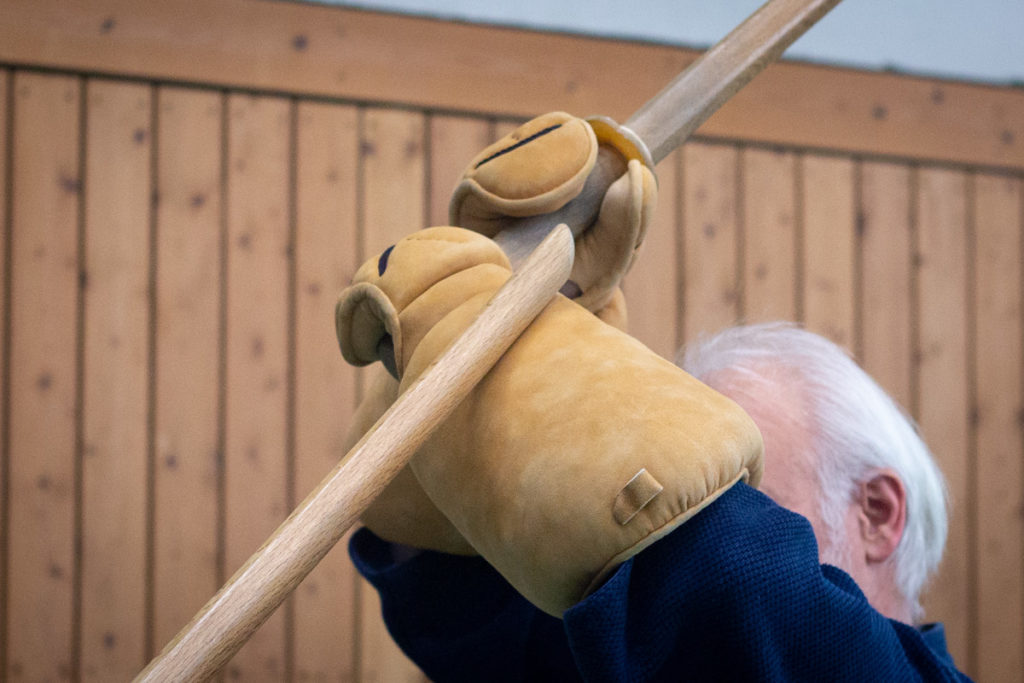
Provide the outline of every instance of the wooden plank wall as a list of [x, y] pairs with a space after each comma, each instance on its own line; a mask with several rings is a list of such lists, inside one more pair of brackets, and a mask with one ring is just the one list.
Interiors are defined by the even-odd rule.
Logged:
[[[362, 374], [344, 365], [333, 337], [333, 302], [359, 263], [410, 231], [446, 220], [447, 196], [461, 168], [481, 147], [515, 125], [515, 115], [445, 113], [427, 107], [277, 93], [10, 65], [0, 69], [0, 373], [0, 679], [129, 679], [176, 632], [336, 461], [347, 420], [360, 395]], [[659, 167], [660, 201], [655, 225], [625, 286], [633, 333], [666, 358], [694, 336], [740, 321], [795, 319], [845, 345], [918, 420], [950, 483], [953, 511], [946, 560], [925, 601], [930, 618], [946, 622], [952, 651], [964, 670], [983, 681], [1024, 681], [1024, 367], [1023, 273], [1024, 177], [1020, 168], [951, 163], [703, 137], [669, 156]], [[391, 643], [378, 615], [379, 603], [338, 547], [229, 665], [227, 676], [244, 680], [423, 680]]]

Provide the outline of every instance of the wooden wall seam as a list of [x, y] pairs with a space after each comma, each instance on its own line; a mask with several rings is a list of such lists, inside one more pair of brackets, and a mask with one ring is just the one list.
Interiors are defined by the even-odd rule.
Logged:
[[7, 591], [7, 621], [19, 627], [7, 631], [7, 676], [54, 678], [71, 676], [75, 668], [75, 587], [79, 548], [77, 467], [74, 462], [78, 451], [79, 374], [75, 364], [79, 351], [81, 188], [79, 153], [81, 98], [79, 78], [17, 74], [12, 84], [15, 97], [14, 113], [12, 221], [10, 392], [19, 399], [9, 407], [9, 454], [8, 585], [19, 589]]
[[86, 194], [85, 190], [87, 166], [88, 100], [89, 82], [84, 75], [78, 75], [78, 109], [77, 182], [78, 201], [77, 206], [77, 261], [78, 273], [76, 295], [75, 336], [75, 384], [74, 437], [75, 441], [73, 466], [74, 498], [74, 554], [72, 574], [72, 605], [71, 680], [80, 680], [82, 673], [82, 610], [84, 519], [84, 460], [86, 444], [84, 431], [85, 397], [85, 336], [86, 292], [89, 282], [89, 274], [85, 267], [87, 256], [86, 221]]
[[[287, 512], [296, 508], [296, 480], [297, 474], [296, 435], [297, 327], [297, 251], [298, 135], [298, 107], [297, 98], [293, 96], [288, 100], [288, 138], [287, 209], [287, 289], [286, 324], [285, 410], [286, 414], [284, 448], [285, 470], [285, 506]], [[284, 659], [283, 671], [285, 680], [294, 680], [295, 665], [296, 599], [290, 596], [283, 605], [285, 626]]]
[[9, 451], [9, 433], [11, 396], [10, 381], [11, 313], [11, 267], [12, 263], [11, 240], [12, 236], [14, 103], [13, 72], [0, 68], [0, 236], [0, 326], [0, 677], [7, 671], [9, 552], [10, 480]]
[[857, 360], [864, 359], [864, 244], [864, 236], [865, 226], [863, 208], [863, 160], [856, 156], [852, 158], [853, 168], [853, 185], [852, 189], [853, 217], [854, 222], [853, 231], [854, 240], [853, 249], [853, 257], [854, 261], [852, 269], [853, 283], [853, 303], [852, 307], [853, 321], [853, 337], [849, 341], [849, 348]]
[[[979, 516], [977, 499], [978, 491], [979, 425], [980, 418], [978, 367], [978, 306], [977, 275], [978, 265], [976, 216], [977, 212], [977, 178], [974, 172], [966, 172], [964, 178], [965, 214], [965, 306], [965, 340], [966, 362], [964, 366], [968, 413], [968, 434], [966, 442], [966, 478], [965, 487], [968, 493], [965, 501], [966, 527], [972, 531], [967, 536], [967, 553], [971, 559], [966, 568], [968, 613], [966, 617], [968, 633], [978, 633], [978, 597], [979, 593], [978, 580], [979, 547], [977, 534]], [[966, 645], [968, 669], [977, 673], [979, 666], [977, 638], [970, 638]]]
[[1024, 628], [1024, 593], [1019, 577], [1024, 574], [1024, 527], [1019, 481], [1024, 471], [1021, 420], [1024, 407], [1023, 364], [1019, 350], [1024, 342], [1021, 323], [1024, 300], [1021, 289], [1022, 197], [1024, 186], [1019, 179], [980, 175], [972, 178], [972, 217], [975, 247], [975, 276], [973, 284], [975, 325], [973, 372], [976, 410], [970, 491], [973, 520], [972, 606], [971, 627], [978, 636], [970, 643], [978, 680], [1014, 680], [1024, 668], [1024, 647], [1020, 647]]
[[736, 310], [735, 323], [745, 322], [747, 318], [747, 242], [746, 237], [748, 228], [745, 212], [745, 170], [744, 159], [746, 151], [744, 144], [737, 144], [733, 173], [734, 195], [732, 201], [735, 213], [736, 231], [736, 248], [734, 270], [736, 277]]
[[228, 327], [229, 267], [228, 263], [229, 239], [228, 231], [229, 217], [228, 197], [230, 193], [230, 158], [229, 91], [219, 90], [220, 118], [220, 190], [218, 244], [219, 269], [218, 306], [218, 399], [217, 450], [217, 584], [222, 585], [235, 569], [228, 567], [227, 550], [227, 512], [226, 508], [227, 488], [226, 472], [227, 466], [227, 427]]
[[146, 517], [145, 578], [143, 659], [148, 663], [162, 646], [156, 644], [155, 627], [156, 598], [155, 591], [156, 487], [157, 371], [158, 313], [159, 221], [158, 203], [159, 199], [159, 148], [160, 142], [159, 109], [160, 105], [159, 90], [155, 84], [150, 84], [149, 145], [149, 182], [150, 192], [148, 217], [149, 265], [147, 276], [149, 316], [147, 334], [147, 370], [146, 479]]
[[919, 399], [920, 393], [920, 296], [919, 275], [921, 254], [920, 245], [919, 215], [917, 200], [920, 184], [920, 167], [916, 164], [909, 164], [907, 221], [909, 225], [909, 261], [909, 274], [908, 287], [910, 299], [910, 348], [907, 350], [911, 359], [909, 370], [908, 385], [909, 394], [906, 409], [919, 425], [921, 408]]
[[802, 324], [806, 322], [806, 265], [807, 253], [805, 236], [806, 214], [804, 202], [805, 192], [805, 152], [796, 152], [794, 161], [793, 184], [794, 260], [794, 321]]

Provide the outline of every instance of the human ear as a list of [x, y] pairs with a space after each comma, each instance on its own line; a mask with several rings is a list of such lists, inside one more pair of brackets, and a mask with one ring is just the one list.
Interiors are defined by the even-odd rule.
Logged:
[[859, 486], [857, 495], [858, 517], [865, 557], [868, 563], [882, 562], [889, 558], [896, 549], [904, 531], [906, 519], [906, 493], [904, 485], [897, 474], [888, 468], [875, 472]]

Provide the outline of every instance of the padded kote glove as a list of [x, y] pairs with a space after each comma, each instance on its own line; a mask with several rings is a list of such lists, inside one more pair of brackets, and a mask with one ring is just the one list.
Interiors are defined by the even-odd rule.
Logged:
[[557, 211], [580, 195], [597, 160], [599, 147], [610, 149], [624, 161], [625, 173], [614, 181], [601, 201], [595, 222], [576, 238], [574, 267], [569, 279], [576, 285], [573, 299], [588, 310], [597, 311], [605, 307], [615, 288], [631, 266], [651, 219], [657, 195], [657, 185], [650, 160], [639, 140], [626, 129], [605, 118], [581, 119], [562, 112], [552, 112], [533, 119], [484, 150], [469, 163], [455, 189], [449, 205], [449, 221], [454, 225], [473, 230], [490, 237], [514, 224], [514, 219], [545, 214]]
[[[387, 541], [421, 549], [427, 549], [461, 555], [476, 555], [475, 551], [426, 495], [408, 464], [379, 495], [361, 516], [361, 522], [378, 536]], [[368, 382], [364, 395], [352, 418], [342, 450], [346, 453], [358, 442], [397, 399], [399, 391], [399, 382], [380, 366]], [[595, 315], [604, 322], [625, 331], [627, 318], [625, 301], [621, 289], [616, 288], [610, 302]]]
[[[681, 524], [737, 481], [759, 482], [762, 465], [761, 437], [750, 418], [735, 404], [560, 294], [552, 301], [413, 458], [410, 466], [423, 490], [461, 535], [531, 602], [556, 617], [596, 587], [614, 567]], [[404, 391], [467, 327], [511, 274], [506, 257], [492, 240], [459, 228], [433, 228], [414, 233], [360, 269], [337, 303], [336, 320], [341, 350], [348, 361], [360, 366], [388, 356]]]

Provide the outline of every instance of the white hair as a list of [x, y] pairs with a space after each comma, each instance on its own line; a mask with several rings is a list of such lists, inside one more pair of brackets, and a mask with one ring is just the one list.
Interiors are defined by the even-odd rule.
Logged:
[[677, 363], [690, 374], [727, 394], [727, 386], [715, 386], [716, 374], [725, 385], [739, 379], [746, 386], [759, 385], [769, 392], [781, 382], [799, 381], [814, 431], [810, 463], [815, 461], [822, 492], [819, 507], [831, 540], [843, 546], [842, 520], [859, 484], [869, 479], [873, 470], [886, 467], [895, 471], [905, 487], [907, 512], [904, 532], [892, 557], [897, 586], [917, 620], [922, 616], [919, 598], [926, 582], [940, 562], [946, 540], [948, 498], [942, 475], [912, 420], [846, 352], [831, 341], [789, 323], [764, 323], [730, 328], [711, 337], [700, 339], [677, 357]]

